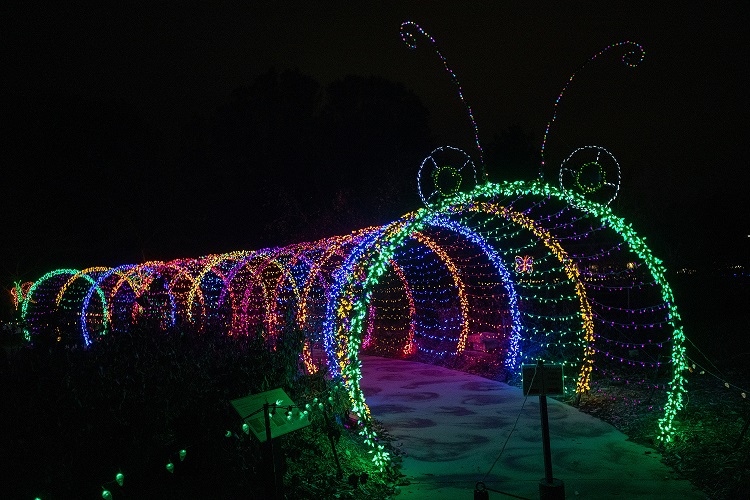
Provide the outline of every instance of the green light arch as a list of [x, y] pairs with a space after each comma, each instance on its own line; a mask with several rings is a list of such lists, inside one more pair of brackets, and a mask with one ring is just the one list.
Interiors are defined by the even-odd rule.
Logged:
[[[674, 433], [673, 424], [676, 414], [682, 406], [685, 389], [684, 371], [687, 367], [683, 343], [685, 339], [679, 314], [676, 307], [672, 290], [667, 281], [662, 261], [655, 257], [642, 237], [622, 218], [614, 215], [609, 207], [588, 200], [574, 193], [565, 193], [540, 181], [531, 182], [519, 181], [481, 185], [468, 194], [460, 194], [445, 200], [435, 211], [449, 215], [463, 210], [477, 211], [481, 203], [508, 196], [554, 198], [598, 219], [603, 227], [614, 231], [631, 252], [646, 266], [655, 283], [659, 285], [661, 297], [668, 309], [667, 323], [672, 330], [672, 374], [663, 415], [659, 421], [659, 441], [672, 442]], [[337, 312], [340, 317], [349, 317], [348, 328], [337, 326], [338, 355], [344, 354], [346, 359], [340, 359], [341, 372], [347, 386], [354, 411], [361, 417], [362, 433], [375, 449], [374, 462], [384, 462], [388, 456], [376, 443], [376, 435], [369, 426], [370, 414], [359, 384], [361, 377], [361, 363], [358, 357], [365, 325], [365, 320], [372, 289], [386, 269], [388, 262], [407, 237], [423, 228], [429, 211], [422, 209], [409, 220], [391, 223], [392, 230], [384, 231], [374, 253], [363, 257], [370, 259], [363, 284], [356, 295], [351, 288], [353, 282], [349, 281], [348, 290], [338, 298]], [[585, 299], [585, 292], [580, 280], [576, 280], [576, 294], [581, 297], [582, 321], [585, 331], [587, 322], [593, 330], [591, 307]], [[579, 380], [585, 380], [591, 372], [593, 335], [585, 334], [585, 353]], [[558, 257], [571, 278], [577, 277], [575, 263], [563, 252]], [[549, 233], [534, 230], [517, 217], [514, 223], [524, 225], [535, 234], [542, 244], [549, 244]], [[512, 220], [511, 214], [498, 214]]]

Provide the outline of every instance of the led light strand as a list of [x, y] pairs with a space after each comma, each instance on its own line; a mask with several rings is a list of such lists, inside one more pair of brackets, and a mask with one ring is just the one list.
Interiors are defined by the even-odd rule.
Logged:
[[559, 104], [564, 94], [578, 73], [590, 63], [609, 50], [616, 47], [631, 47], [622, 57], [622, 62], [628, 66], [633, 68], [642, 62], [645, 55], [645, 51], [641, 45], [636, 42], [628, 41], [623, 41], [612, 44], [606, 47], [594, 55], [577, 68], [570, 76], [557, 97], [554, 104], [552, 117], [548, 122], [544, 134], [540, 151], [541, 161], [539, 175], [539, 180], [544, 180], [544, 171], [545, 161], [544, 157], [548, 136], [552, 125], [555, 121], [557, 117], [558, 109]]
[[437, 43], [433, 37], [428, 34], [417, 24], [410, 21], [406, 21], [401, 24], [400, 30], [401, 38], [408, 47], [413, 50], [417, 48], [417, 38], [415, 31], [426, 38], [441, 61], [446, 71], [449, 73], [451, 81], [457, 87], [458, 95], [465, 107], [474, 132], [474, 138], [477, 148], [479, 156], [483, 182], [487, 183], [488, 179], [485, 169], [483, 158], [483, 151], [480, 143], [479, 136], [478, 127], [471, 108], [464, 96], [462, 87], [456, 75], [449, 67], [446, 59], [442, 54], [437, 47]]

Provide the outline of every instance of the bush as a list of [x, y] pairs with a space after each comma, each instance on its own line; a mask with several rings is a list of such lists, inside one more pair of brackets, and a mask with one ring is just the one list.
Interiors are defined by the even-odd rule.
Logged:
[[[281, 386], [298, 403], [324, 397], [328, 419], [319, 412], [311, 416], [312, 425], [274, 440], [283, 456], [288, 487], [300, 492], [320, 493], [334, 488], [363, 496], [366, 485], [349, 486], [347, 478], [329, 478], [332, 462], [328, 431], [337, 428], [342, 468], [348, 475], [367, 473], [367, 450], [355, 432], [347, 432], [340, 424], [346, 422], [346, 396], [322, 374], [301, 377], [298, 367], [302, 332], [289, 332], [275, 343], [275, 351], [269, 351], [262, 336], [230, 338], [209, 333], [185, 335], [177, 331], [153, 332], [141, 329], [102, 338], [87, 351], [63, 346], [22, 348], [0, 363], [0, 396], [4, 402], [0, 423], [5, 433], [0, 469], [12, 481], [0, 484], [0, 498], [100, 498], [104, 485], [115, 497], [144, 498], [267, 498], [268, 463], [256, 438], [241, 432], [241, 420], [229, 402], [233, 399]], [[386, 476], [380, 482], [371, 480], [369, 488], [380, 485], [377, 498], [387, 497]], [[123, 488], [115, 484], [115, 474], [121, 471], [125, 476]], [[175, 466], [171, 474], [165, 467], [170, 462]], [[179, 450], [187, 451], [180, 461]]]

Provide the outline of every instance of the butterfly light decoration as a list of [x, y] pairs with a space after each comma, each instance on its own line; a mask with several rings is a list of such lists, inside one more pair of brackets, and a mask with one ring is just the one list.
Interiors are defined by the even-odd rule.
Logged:
[[533, 271], [533, 256], [515, 256], [515, 271], [520, 274], [525, 273], [531, 274]]

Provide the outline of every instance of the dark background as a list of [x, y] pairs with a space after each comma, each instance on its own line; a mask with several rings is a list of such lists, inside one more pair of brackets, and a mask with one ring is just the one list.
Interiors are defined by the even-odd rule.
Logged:
[[416, 52], [408, 50], [398, 34], [401, 21], [413, 20], [435, 38], [458, 77], [478, 123], [490, 180], [535, 179], [543, 132], [559, 91], [576, 68], [608, 44], [630, 39], [644, 44], [647, 58], [634, 70], [619, 63], [620, 52], [614, 50], [581, 71], [563, 99], [548, 145], [546, 179], [556, 179], [557, 165], [577, 147], [594, 144], [606, 147], [620, 160], [623, 187], [612, 208], [628, 219], [670, 268], [747, 262], [750, 248], [747, 195], [748, 15], [741, 3], [715, 6], [675, 2], [673, 7], [642, 2], [511, 3], [505, 2], [297, 2], [282, 2], [208, 3], [198, 9], [178, 3], [140, 8], [125, 5], [64, 7], [21, 4], [0, 7], [3, 55], [0, 205], [3, 227], [0, 239], [0, 284], [7, 290], [15, 280], [34, 280], [53, 268], [121, 264], [289, 244], [385, 223], [420, 206], [415, 179], [420, 162], [433, 148], [450, 143], [476, 155], [469, 121], [446, 72], [423, 39]]

